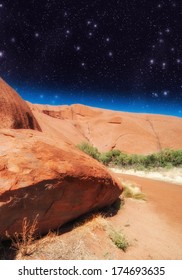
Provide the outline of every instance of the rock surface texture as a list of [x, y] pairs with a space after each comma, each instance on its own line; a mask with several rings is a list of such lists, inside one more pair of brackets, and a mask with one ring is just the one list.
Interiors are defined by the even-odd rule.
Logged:
[[13, 89], [0, 78], [0, 129], [2, 128], [27, 129], [41, 130], [36, 120], [27, 104]]
[[141, 154], [147, 154], [160, 151], [165, 148], [180, 149], [182, 148], [182, 119], [178, 117], [158, 115], [146, 114], [125, 113], [89, 107], [81, 105], [61, 106], [55, 106], [35, 105], [29, 104], [43, 131], [53, 135], [56, 137], [63, 137], [75, 144], [79, 144], [82, 142], [88, 142], [98, 148], [99, 152], [109, 151], [112, 149], [118, 149], [126, 153]]
[[26, 217], [31, 223], [38, 213], [38, 232], [45, 233], [52, 229], [56, 229], [67, 222], [95, 209], [99, 209], [114, 202], [121, 193], [122, 187], [107, 170], [99, 163], [78, 150], [73, 146], [60, 140], [57, 142], [50, 139], [42, 133], [29, 130], [11, 130], [1, 129], [0, 132], [0, 234], [1, 238], [6, 238], [6, 230], [9, 235], [13, 236], [15, 232], [22, 232], [22, 220]]

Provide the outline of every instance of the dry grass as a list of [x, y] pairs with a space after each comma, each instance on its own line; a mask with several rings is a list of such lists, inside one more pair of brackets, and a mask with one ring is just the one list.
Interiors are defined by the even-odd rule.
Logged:
[[101, 230], [106, 227], [107, 221], [99, 214], [94, 214], [89, 216], [85, 219], [81, 219], [73, 224], [73, 228], [71, 231], [61, 235], [57, 232], [49, 232], [45, 237], [41, 239], [36, 241], [36, 251], [32, 254], [31, 258], [36, 259], [47, 259], [54, 260], [58, 259], [63, 260], [72, 260], [76, 259], [83, 260], [93, 260], [97, 258], [90, 250], [87, 241], [89, 238], [97, 242], [97, 237], [94, 230], [100, 229]]
[[87, 218], [80, 222], [75, 223], [75, 228], [79, 228], [80, 229], [84, 228], [84, 231], [87, 227], [90, 230], [101, 229], [105, 229], [107, 226], [107, 222], [103, 215], [100, 213], [95, 213], [97, 214], [92, 214], [87, 217]]
[[31, 255], [18, 255], [17, 258], [20, 259], [27, 259], [68, 260], [94, 260], [104, 258], [106, 250], [108, 250], [108, 254], [106, 254], [106, 258], [112, 254], [112, 250], [123, 249], [120, 245], [118, 245], [121, 239], [117, 242], [115, 239], [116, 235], [120, 238], [121, 236], [117, 230], [112, 227], [111, 223], [100, 213], [96, 213], [98, 214], [93, 214], [84, 219], [82, 219], [74, 223], [72, 230], [61, 235], [57, 232], [49, 232], [45, 237], [34, 242], [36, 249]]
[[128, 181], [122, 180], [120, 179], [121, 183], [122, 182], [124, 189], [123, 193], [124, 197], [129, 198], [131, 198], [141, 200], [146, 200], [146, 197], [144, 193], [143, 193], [138, 185], [130, 182]]
[[8, 232], [6, 233], [7, 237], [11, 239], [12, 242], [11, 247], [16, 250], [17, 250], [19, 255], [23, 257], [23, 256], [27, 256], [31, 255], [34, 251], [35, 249], [33, 245], [33, 241], [35, 240], [35, 233], [37, 229], [38, 218], [38, 214], [33, 221], [31, 224], [30, 221], [28, 221], [27, 217], [24, 218], [22, 222], [22, 232], [20, 233], [15, 232], [14, 236], [12, 238], [8, 233]]

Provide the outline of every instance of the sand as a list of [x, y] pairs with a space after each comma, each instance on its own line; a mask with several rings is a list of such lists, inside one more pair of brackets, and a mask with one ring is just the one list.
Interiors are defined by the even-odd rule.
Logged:
[[146, 195], [147, 201], [145, 202], [139, 201], [132, 199], [127, 199], [125, 205], [116, 216], [112, 218], [112, 221], [115, 225], [120, 226], [123, 231], [129, 240], [131, 245], [126, 254], [121, 258], [128, 259], [182, 259], [182, 214], [182, 188], [178, 185], [160, 181], [137, 177], [135, 176], [117, 174], [117, 176], [123, 179], [137, 184]]

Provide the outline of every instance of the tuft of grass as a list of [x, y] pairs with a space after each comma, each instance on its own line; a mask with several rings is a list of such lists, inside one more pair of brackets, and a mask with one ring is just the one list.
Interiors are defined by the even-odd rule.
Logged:
[[145, 194], [142, 192], [141, 192], [140, 188], [136, 185], [132, 183], [123, 181], [122, 183], [124, 188], [123, 195], [125, 196], [123, 197], [130, 198], [141, 200], [146, 200]]
[[24, 218], [22, 222], [22, 232], [20, 233], [15, 232], [14, 236], [12, 238], [7, 231], [6, 235], [12, 242], [11, 247], [16, 250], [18, 251], [21, 256], [28, 256], [32, 254], [34, 251], [36, 249], [31, 246], [33, 242], [35, 239], [35, 233], [37, 229], [38, 219], [38, 215], [36, 215], [36, 216], [32, 223], [29, 222], [31, 221], [28, 221], [27, 217]]
[[112, 241], [116, 246], [118, 248], [124, 251], [125, 253], [127, 249], [129, 245], [129, 244], [125, 236], [121, 233], [113, 229], [112, 228], [111, 234], [110, 232], [109, 236]]
[[126, 198], [131, 198], [141, 200], [146, 200], [145, 194], [139, 191], [140, 192], [135, 192], [133, 188], [132, 190], [132, 187], [129, 187], [125, 185], [124, 187], [124, 191], [123, 193]]

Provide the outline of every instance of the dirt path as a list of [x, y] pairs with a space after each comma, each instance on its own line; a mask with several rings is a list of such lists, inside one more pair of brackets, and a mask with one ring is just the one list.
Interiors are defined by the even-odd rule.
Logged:
[[139, 201], [131, 199], [126, 199], [126, 203], [116, 216], [111, 219], [113, 224], [121, 229], [125, 234], [129, 240], [131, 245], [125, 254], [123, 255], [124, 259], [182, 259], [182, 187], [178, 185], [134, 176], [117, 174], [118, 177], [138, 184], [147, 197], [147, 202]]
[[165, 218], [173, 225], [179, 226], [182, 230], [182, 188], [180, 185], [172, 184], [171, 183], [154, 180], [128, 175], [120, 175], [119, 173], [118, 177], [128, 180], [137, 184], [146, 195], [147, 201], [148, 199], [149, 204], [152, 204], [156, 209], [157, 213], [161, 216]]

